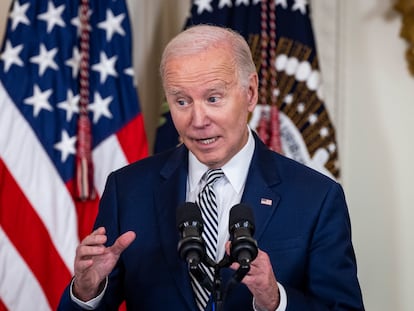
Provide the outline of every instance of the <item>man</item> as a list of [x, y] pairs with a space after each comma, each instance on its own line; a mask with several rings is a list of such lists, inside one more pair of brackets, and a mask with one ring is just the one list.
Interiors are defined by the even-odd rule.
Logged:
[[[199, 293], [203, 288], [188, 271], [186, 263], [177, 253], [179, 234], [175, 224], [176, 210], [184, 201], [197, 202], [205, 183], [205, 172], [211, 169], [221, 169], [224, 174], [212, 187], [215, 194], [218, 216], [218, 234], [212, 258], [217, 262], [229, 252], [228, 232], [229, 212], [232, 206], [241, 202], [252, 207], [256, 226], [255, 238], [259, 248], [257, 257], [251, 263], [249, 272], [226, 297], [222, 310], [364, 310], [358, 281], [348, 213], [342, 188], [334, 181], [302, 165], [269, 150], [247, 126], [248, 117], [255, 107], [258, 97], [258, 78], [248, 46], [242, 37], [227, 29], [211, 26], [199, 25], [182, 32], [168, 44], [163, 54], [160, 69], [166, 96], [174, 123], [183, 143], [175, 149], [143, 160], [112, 173], [108, 179], [93, 233], [84, 239], [78, 247], [75, 260], [75, 277], [61, 299], [60, 310], [75, 310], [87, 307], [114, 311], [125, 298], [128, 310], [211, 310], [215, 305], [208, 293]], [[233, 263], [230, 268], [222, 268], [223, 284], [239, 265]], [[206, 224], [211, 220], [203, 214], [203, 220]]]

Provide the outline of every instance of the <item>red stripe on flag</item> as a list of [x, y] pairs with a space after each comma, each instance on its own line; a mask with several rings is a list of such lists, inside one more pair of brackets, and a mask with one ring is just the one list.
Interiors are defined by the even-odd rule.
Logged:
[[28, 265], [40, 284], [47, 298], [52, 309], [56, 309], [61, 295], [71, 278], [70, 272], [57, 252], [44, 225], [18, 186], [2, 160], [0, 160], [0, 188], [5, 195], [0, 195], [0, 204], [3, 208], [0, 209], [0, 223], [10, 240]]
[[[97, 194], [94, 200], [89, 200], [83, 201], [79, 200], [75, 200], [75, 205], [77, 213], [78, 225], [78, 233], [80, 241], [89, 234], [91, 233], [95, 219], [98, 211], [99, 201], [100, 198]], [[74, 198], [74, 181], [72, 180], [66, 184], [68, 190]]]
[[0, 311], [7, 311], [7, 309], [2, 300], [0, 298]]
[[121, 146], [129, 163], [131, 163], [148, 156], [148, 148], [147, 139], [145, 134], [143, 118], [142, 114], [139, 114], [127, 124], [122, 129], [117, 132], [117, 136]]

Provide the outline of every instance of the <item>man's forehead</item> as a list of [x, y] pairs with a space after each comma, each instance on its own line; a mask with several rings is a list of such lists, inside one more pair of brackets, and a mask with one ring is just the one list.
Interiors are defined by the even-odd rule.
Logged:
[[226, 80], [218, 78], [215, 78], [211, 80], [200, 80], [193, 83], [191, 82], [183, 82], [171, 81], [169, 84], [168, 81], [165, 85], [168, 94], [174, 95], [186, 93], [196, 89], [196, 88], [201, 91], [206, 92], [225, 91], [234, 84], [234, 80]]

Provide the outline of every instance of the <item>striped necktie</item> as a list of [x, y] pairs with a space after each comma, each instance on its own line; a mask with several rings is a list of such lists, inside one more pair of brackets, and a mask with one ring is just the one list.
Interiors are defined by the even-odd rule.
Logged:
[[[208, 170], [205, 174], [206, 178], [206, 184], [202, 190], [198, 195], [196, 202], [200, 208], [204, 225], [204, 229], [202, 233], [202, 237], [206, 244], [206, 254], [214, 261], [216, 261], [218, 234], [218, 213], [217, 209], [216, 196], [214, 192], [213, 186], [216, 181], [224, 175], [223, 171], [220, 169]], [[196, 298], [196, 302], [199, 310], [204, 310], [210, 297], [210, 292], [199, 284], [195, 278], [191, 275], [193, 288]], [[213, 281], [214, 275], [214, 267], [208, 267], [202, 263], [200, 265], [201, 270], [208, 275], [210, 280]]]

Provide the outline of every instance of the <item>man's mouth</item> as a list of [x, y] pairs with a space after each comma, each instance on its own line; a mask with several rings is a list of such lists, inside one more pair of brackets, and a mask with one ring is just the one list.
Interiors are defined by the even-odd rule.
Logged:
[[199, 139], [197, 141], [205, 145], [207, 145], [213, 143], [217, 140], [217, 137], [211, 137], [213, 138]]

